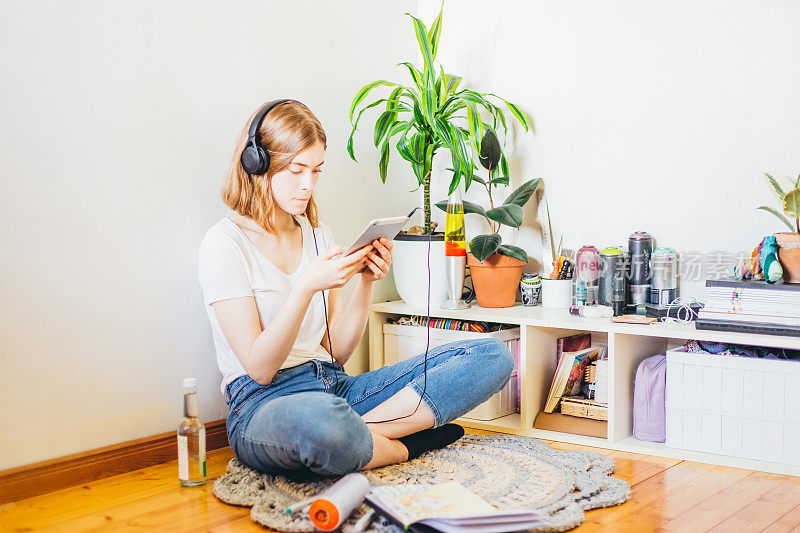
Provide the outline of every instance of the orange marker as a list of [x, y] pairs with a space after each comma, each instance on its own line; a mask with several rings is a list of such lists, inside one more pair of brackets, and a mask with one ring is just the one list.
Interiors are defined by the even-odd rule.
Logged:
[[558, 279], [558, 276], [563, 266], [563, 264], [566, 258], [564, 256], [560, 256], [555, 260], [553, 262], [554, 269], [548, 278], [552, 279]]

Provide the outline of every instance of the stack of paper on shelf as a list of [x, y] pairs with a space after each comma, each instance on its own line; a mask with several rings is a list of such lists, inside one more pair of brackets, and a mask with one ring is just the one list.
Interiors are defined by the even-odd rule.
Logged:
[[764, 281], [722, 279], [720, 280], [706, 280], [707, 300], [704, 308], [700, 310], [696, 324], [697, 329], [722, 330], [800, 336], [800, 284], [791, 284], [780, 282], [770, 284]]

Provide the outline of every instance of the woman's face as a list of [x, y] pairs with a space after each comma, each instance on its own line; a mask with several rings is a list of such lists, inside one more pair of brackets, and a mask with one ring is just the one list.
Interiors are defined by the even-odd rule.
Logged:
[[321, 167], [324, 162], [324, 146], [318, 142], [297, 154], [286, 169], [273, 175], [270, 183], [273, 197], [278, 206], [284, 211], [293, 215], [304, 214], [321, 171]]

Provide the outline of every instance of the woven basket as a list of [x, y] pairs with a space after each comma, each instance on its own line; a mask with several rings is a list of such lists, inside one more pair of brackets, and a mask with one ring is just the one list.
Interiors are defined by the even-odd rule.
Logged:
[[576, 398], [562, 398], [561, 403], [561, 413], [567, 415], [598, 420], [608, 420], [608, 405], [595, 402], [591, 400]]

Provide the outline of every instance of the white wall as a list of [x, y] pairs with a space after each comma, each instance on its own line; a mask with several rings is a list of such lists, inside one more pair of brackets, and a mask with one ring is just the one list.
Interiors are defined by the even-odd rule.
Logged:
[[[494, 92], [522, 106], [534, 119], [537, 134], [518, 135], [513, 163], [513, 184], [536, 177], [544, 178], [556, 239], [563, 234], [564, 246], [627, 244], [627, 236], [637, 229], [649, 230], [659, 246], [669, 246], [687, 254], [750, 251], [764, 235], [786, 229], [780, 221], [755, 207], [775, 204], [763, 182], [762, 171], [774, 170], [796, 177], [800, 169], [800, 34], [800, 4], [789, 0], [769, 2], [682, 1], [657, 3], [632, 1], [592, 2], [494, 1], [462, 0], [445, 4], [439, 59], [447, 72], [464, 75], [466, 85], [482, 92]], [[529, 220], [518, 235], [508, 233], [535, 258], [540, 258], [538, 233]], [[419, 11], [427, 25], [435, 18], [440, 1], [419, 0]], [[682, 283], [683, 294], [704, 298], [703, 280]], [[467, 236], [481, 230], [478, 219], [468, 215]], [[485, 194], [471, 188], [466, 198], [484, 202]], [[709, 255], [703, 258], [711, 275], [718, 260]], [[525, 217], [533, 218], [536, 209], [528, 208]], [[436, 200], [444, 196], [442, 181]], [[446, 161], [437, 155], [440, 170]]]
[[[426, 22], [433, 21], [439, 1], [262, 2], [0, 1], [0, 245], [0, 426], [0, 470], [174, 429], [180, 416], [180, 378], [194, 374], [200, 380], [202, 416], [208, 421], [225, 416], [209, 330], [196, 279], [196, 249], [205, 230], [227, 213], [218, 195], [237, 134], [251, 110], [268, 98], [290, 96], [305, 101], [320, 118], [329, 136], [326, 170], [317, 188], [323, 216], [341, 242], [352, 238], [370, 217], [404, 212], [417, 203], [409, 170], [394, 157], [387, 186], [379, 184], [370, 128], [365, 126], [356, 146], [360, 164], [351, 163], [345, 152], [350, 99], [365, 82], [378, 78], [407, 79], [395, 63], [418, 56], [406, 12], [419, 7]], [[538, 133], [520, 137], [512, 161], [514, 185], [533, 177], [545, 178], [555, 232], [571, 247], [623, 243], [632, 231], [642, 228], [678, 251], [750, 250], [762, 235], [782, 228], [755, 206], [772, 201], [759, 175], [771, 169], [794, 175], [800, 170], [800, 110], [796, 93], [800, 83], [800, 6], [793, 2], [569, 3], [458, 0], [446, 4], [440, 57], [448, 72], [463, 74], [468, 87], [497, 93], [522, 105], [533, 117]], [[524, 229], [507, 235], [539, 256], [531, 207]], [[376, 288], [376, 301], [395, 297], [391, 279]], [[365, 369], [366, 346], [362, 343], [350, 371]], [[702, 296], [702, 282], [684, 283], [684, 293]], [[433, 199], [444, 198], [445, 179], [435, 185]], [[468, 216], [468, 231], [475, 234], [479, 225]], [[481, 200], [478, 189], [466, 197]], [[440, 177], [446, 161], [437, 160]]]
[[[340, 242], [350, 241], [370, 218], [406, 212], [417, 202], [405, 169], [394, 167], [387, 186], [377, 179], [377, 152], [369, 146], [372, 133], [366, 127], [357, 145], [360, 164], [352, 163], [345, 153], [350, 99], [368, 81], [394, 75], [396, 63], [414, 55], [416, 47], [405, 12], [415, 9], [413, 1], [286, 2], [0, 1], [0, 244], [0, 427], [0, 470], [175, 429], [182, 413], [180, 379], [188, 375], [199, 378], [202, 416], [206, 421], [225, 417], [226, 407], [219, 393], [219, 377], [196, 273], [197, 248], [204, 231], [228, 212], [218, 195], [236, 137], [250, 112], [265, 100], [290, 96], [306, 102], [324, 124], [330, 142], [317, 195], [323, 215]], [[390, 278], [376, 288], [376, 301], [397, 297]], [[366, 342], [362, 344], [349, 371], [366, 368]]]

